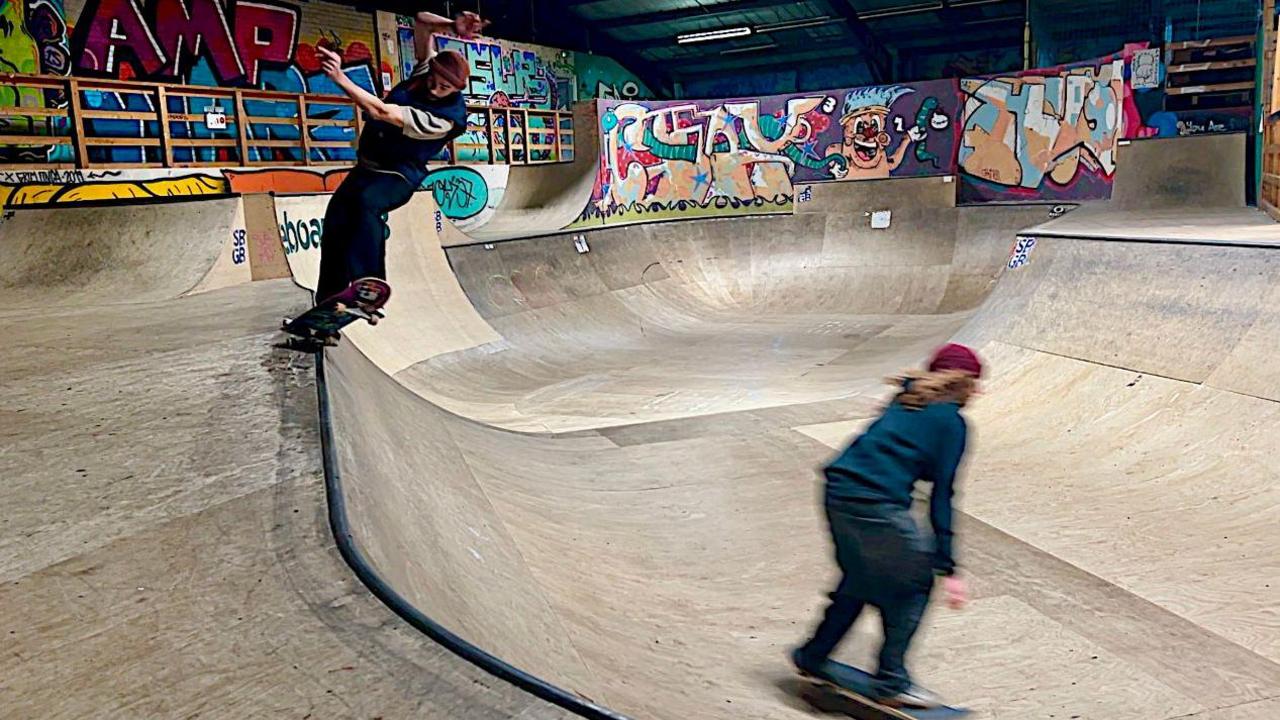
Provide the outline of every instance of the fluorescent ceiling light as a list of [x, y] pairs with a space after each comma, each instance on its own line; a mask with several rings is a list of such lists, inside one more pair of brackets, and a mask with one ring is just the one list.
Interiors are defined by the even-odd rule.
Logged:
[[754, 32], [761, 33], [819, 26], [835, 22], [833, 18], [824, 15], [811, 18], [767, 24], [758, 25], [754, 27]]
[[679, 44], [685, 44], [718, 40], [749, 36], [754, 32], [750, 27], [741, 26], [730, 28], [715, 30], [682, 34], [677, 36], [676, 41]]

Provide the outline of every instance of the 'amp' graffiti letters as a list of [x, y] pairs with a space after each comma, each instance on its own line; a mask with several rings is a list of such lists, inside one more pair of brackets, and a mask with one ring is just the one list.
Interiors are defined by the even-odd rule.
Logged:
[[199, 59], [206, 58], [221, 85], [254, 86], [264, 65], [288, 64], [293, 58], [300, 15], [295, 8], [270, 4], [259, 0], [224, 3], [219, 0], [156, 0], [146, 13], [139, 0], [91, 0], [85, 8], [82, 22], [76, 27], [72, 45], [77, 68], [82, 72], [113, 77], [137, 77], [154, 80], [182, 80]]

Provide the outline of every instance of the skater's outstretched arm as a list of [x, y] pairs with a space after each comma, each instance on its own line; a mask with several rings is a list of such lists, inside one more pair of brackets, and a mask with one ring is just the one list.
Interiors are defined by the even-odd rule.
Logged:
[[470, 39], [483, 30], [491, 21], [483, 20], [474, 12], [466, 11], [459, 14], [456, 18], [452, 19], [426, 11], [415, 14], [414, 40], [415, 58], [420, 63], [424, 63], [436, 54], [432, 37], [436, 33], [451, 32], [461, 38]]
[[453, 127], [453, 122], [421, 109], [389, 103], [356, 85], [341, 69], [341, 57], [324, 47], [317, 47], [323, 71], [355, 102], [359, 109], [373, 119], [388, 123], [402, 129], [405, 134], [416, 139], [433, 139], [444, 138]]

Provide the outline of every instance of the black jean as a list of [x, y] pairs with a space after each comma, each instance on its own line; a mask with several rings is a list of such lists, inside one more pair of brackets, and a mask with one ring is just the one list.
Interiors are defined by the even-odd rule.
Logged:
[[820, 624], [811, 640], [799, 650], [799, 660], [805, 668], [819, 669], [848, 632], [866, 605], [878, 608], [882, 618], [884, 638], [876, 676], [879, 696], [890, 697], [911, 687], [911, 678], [905, 666], [905, 656], [924, 615], [933, 585], [930, 539], [922, 533], [908, 510], [895, 505], [828, 500], [826, 510], [836, 550], [836, 558], [843, 575]]
[[388, 213], [407, 204], [415, 191], [408, 181], [398, 175], [376, 172], [358, 166], [350, 172], [331, 197], [326, 211], [322, 237], [320, 269], [316, 297], [317, 301], [328, 298], [342, 291], [353, 281], [362, 277], [386, 278], [385, 259], [385, 245], [389, 230], [386, 219]]

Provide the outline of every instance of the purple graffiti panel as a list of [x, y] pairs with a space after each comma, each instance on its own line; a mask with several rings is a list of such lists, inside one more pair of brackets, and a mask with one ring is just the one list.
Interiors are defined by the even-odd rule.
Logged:
[[954, 174], [959, 135], [957, 124], [960, 102], [957, 80], [935, 81], [760, 97], [665, 101], [600, 101], [600, 165], [593, 198], [582, 219], [615, 222], [729, 214], [787, 212], [792, 208], [794, 184]]
[[1125, 77], [1125, 59], [1119, 54], [1092, 62], [1005, 75], [965, 78], [960, 81], [965, 103], [961, 117], [961, 141], [957, 159], [961, 179], [957, 201], [965, 203], [1049, 201], [1075, 201], [1110, 198], [1115, 171], [1117, 146], [1124, 136], [1125, 116], [1136, 116], [1131, 91]]

